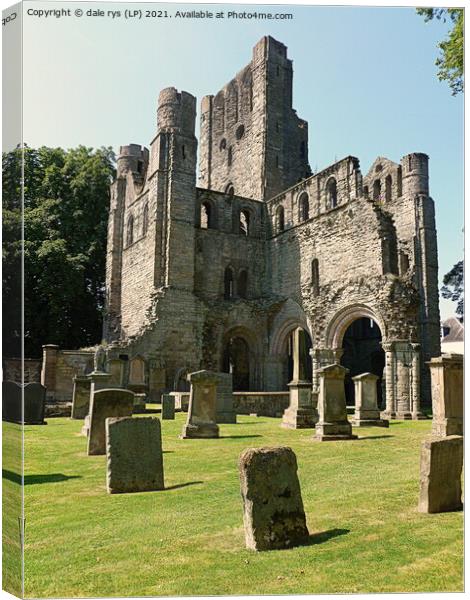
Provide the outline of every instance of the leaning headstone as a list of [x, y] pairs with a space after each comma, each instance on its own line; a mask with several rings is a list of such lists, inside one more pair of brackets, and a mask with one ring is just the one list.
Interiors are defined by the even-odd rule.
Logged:
[[151, 417], [133, 418], [129, 417], [119, 418], [106, 418], [107, 489], [108, 493], [124, 493], [160, 490], [164, 489], [163, 459], [162, 450], [161, 427], [159, 420]]
[[188, 379], [191, 383], [189, 409], [187, 421], [183, 428], [181, 438], [215, 438], [219, 437], [219, 428], [216, 421], [216, 408], [217, 386], [220, 381], [219, 374], [206, 370], [202, 370], [188, 375]]
[[320, 385], [318, 403], [319, 420], [316, 426], [315, 440], [319, 441], [340, 440], [357, 439], [357, 436], [352, 434], [352, 428], [347, 418], [347, 414], [344, 379], [349, 370], [337, 364], [333, 364], [317, 370]]
[[90, 413], [90, 423], [88, 437], [88, 455], [104, 455], [106, 451], [105, 420], [109, 417], [123, 417], [132, 416], [134, 395], [132, 391], [117, 388], [100, 390], [94, 392], [91, 400]]
[[44, 417], [45, 410], [46, 388], [39, 383], [35, 382], [31, 383], [27, 383], [24, 387], [24, 424], [45, 424]]
[[267, 550], [287, 548], [304, 543], [309, 536], [298, 477], [296, 456], [290, 447], [264, 448], [247, 448], [241, 455], [239, 461], [240, 480], [244, 511], [244, 523], [246, 547], [253, 550]]
[[76, 375], [73, 380], [72, 410], [71, 415], [71, 419], [83, 419], [89, 412], [90, 399], [91, 379], [86, 376], [80, 376]]
[[169, 394], [162, 394], [161, 399], [162, 413], [161, 411], [162, 419], [169, 420], [175, 420], [175, 397]]
[[221, 372], [216, 374], [218, 375], [220, 380], [217, 386], [216, 418], [217, 423], [227, 423], [236, 424], [236, 412], [233, 403], [233, 378], [231, 373], [223, 373]]
[[381, 419], [377, 399], [377, 382], [379, 378], [375, 374], [369, 373], [364, 373], [351, 378], [353, 379], [355, 391], [355, 409], [353, 425], [358, 427], [369, 426], [389, 427], [389, 420]]
[[445, 354], [439, 357], [433, 358], [427, 363], [430, 367], [433, 417], [432, 430], [432, 435], [442, 437], [453, 435], [463, 435], [463, 356], [455, 354]]
[[2, 381], [2, 420], [17, 423], [22, 423], [22, 386], [12, 381]]
[[453, 511], [462, 509], [462, 498], [461, 477], [463, 462], [463, 436], [450, 436], [445, 438], [439, 438], [431, 437], [423, 441], [421, 449], [420, 478], [420, 490], [418, 512], [433, 513]]

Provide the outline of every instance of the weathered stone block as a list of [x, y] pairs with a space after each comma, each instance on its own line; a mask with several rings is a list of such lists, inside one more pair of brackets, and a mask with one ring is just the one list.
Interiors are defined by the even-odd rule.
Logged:
[[164, 480], [161, 429], [160, 420], [150, 417], [134, 418], [130, 417], [118, 418], [106, 418], [107, 493], [123, 493], [159, 490], [164, 489]]
[[83, 419], [89, 412], [90, 404], [91, 382], [91, 378], [84, 376], [76, 376], [73, 380], [72, 412], [71, 415], [71, 419]]
[[340, 365], [334, 364], [321, 368], [317, 372], [320, 384], [319, 397], [318, 401], [319, 421], [316, 426], [315, 440], [320, 441], [354, 439], [358, 437], [352, 434], [352, 428], [347, 418], [347, 413], [344, 383], [344, 378], [348, 370]]
[[134, 393], [134, 404], [133, 413], [136, 414], [144, 414], [146, 411], [146, 394], [144, 393]]
[[217, 423], [236, 423], [236, 412], [234, 408], [233, 397], [233, 379], [231, 373], [221, 373], [218, 373], [219, 381], [217, 388], [216, 419]]
[[162, 412], [162, 419], [169, 420], [175, 420], [175, 397], [169, 394], [162, 394], [161, 400]]
[[105, 420], [109, 417], [121, 417], [132, 416], [133, 408], [134, 393], [127, 390], [119, 389], [103, 389], [93, 393], [90, 409], [90, 423], [88, 437], [88, 455], [105, 455], [106, 449]]
[[255, 550], [266, 550], [286, 548], [304, 543], [309, 536], [298, 477], [296, 457], [292, 449], [286, 447], [268, 448], [270, 447], [246, 449], [241, 455], [239, 461], [240, 480], [244, 511], [245, 540], [247, 548]]
[[455, 354], [445, 354], [439, 357], [434, 358], [428, 363], [431, 375], [431, 387], [433, 416], [432, 435], [442, 437], [453, 435], [463, 435], [463, 356]]
[[463, 436], [450, 436], [446, 438], [439, 438], [431, 437], [423, 441], [421, 449], [420, 478], [420, 491], [418, 508], [419, 512], [432, 513], [452, 511], [462, 509], [461, 490], [461, 477], [463, 462]]
[[202, 370], [188, 375], [188, 379], [191, 383], [190, 400], [187, 422], [183, 428], [182, 438], [215, 438], [219, 436], [219, 428], [216, 422], [217, 386], [220, 380], [218, 373], [214, 373], [210, 371]]

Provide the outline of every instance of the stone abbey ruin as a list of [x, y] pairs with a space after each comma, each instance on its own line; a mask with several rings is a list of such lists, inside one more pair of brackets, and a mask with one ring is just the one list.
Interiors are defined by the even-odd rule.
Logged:
[[[276, 403], [281, 396], [289, 404], [289, 392], [305, 399], [305, 388], [314, 408], [319, 390], [318, 370], [334, 363], [348, 369], [345, 381], [347, 404], [354, 404], [354, 376], [366, 373], [376, 375], [377, 395], [383, 418], [420, 418], [420, 404], [431, 405], [430, 373], [426, 362], [441, 354], [434, 203], [429, 195], [427, 154], [407, 153], [398, 164], [384, 157], [377, 158], [366, 175], [361, 172], [358, 158], [349, 155], [313, 175], [308, 158], [308, 123], [297, 116], [292, 104], [293, 67], [284, 44], [266, 36], [255, 45], [251, 62], [217, 93], [201, 99], [199, 149], [196, 135], [196, 97], [169, 87], [159, 94], [156, 130], [149, 149], [133, 144], [121, 147], [111, 194], [107, 251], [105, 339], [107, 383], [144, 394], [149, 402], [159, 402], [163, 393], [188, 390], [187, 374], [203, 369], [232, 373], [234, 392], [256, 413], [255, 402]], [[47, 386], [49, 399], [71, 400], [73, 376], [91, 371], [92, 351], [64, 351], [52, 346], [44, 346], [43, 383]], [[290, 417], [292, 426], [302, 426], [302, 411], [294, 408]]]

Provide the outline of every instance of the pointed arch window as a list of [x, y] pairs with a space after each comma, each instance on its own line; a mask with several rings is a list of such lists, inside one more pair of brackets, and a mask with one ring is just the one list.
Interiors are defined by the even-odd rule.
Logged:
[[283, 206], [279, 206], [276, 211], [276, 216], [275, 225], [276, 233], [279, 233], [285, 230], [285, 217], [284, 208]]
[[299, 199], [299, 221], [301, 222], [305, 221], [309, 219], [309, 199], [308, 195], [305, 191], [304, 193], [302, 193]]
[[145, 236], [148, 230], [149, 218], [149, 208], [147, 203], [146, 203], [143, 210], [142, 225], [142, 232], [143, 236]]
[[326, 187], [327, 195], [327, 208], [335, 208], [337, 205], [337, 184], [335, 178], [331, 178], [328, 182]]

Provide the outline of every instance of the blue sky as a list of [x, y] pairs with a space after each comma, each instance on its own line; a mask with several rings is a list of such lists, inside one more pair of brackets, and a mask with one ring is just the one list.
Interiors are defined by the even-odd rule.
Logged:
[[[25, 108], [24, 139], [31, 146], [41, 145], [71, 147], [78, 145], [119, 147], [130, 142], [148, 145], [155, 132], [156, 99], [160, 89], [171, 85], [190, 92], [200, 100], [204, 95], [216, 92], [241, 68], [250, 61], [252, 46], [264, 35], [269, 34], [287, 45], [289, 57], [294, 60], [294, 106], [300, 116], [309, 121], [309, 155], [312, 168], [322, 169], [335, 160], [350, 154], [360, 158], [362, 172], [366, 173], [375, 158], [380, 155], [398, 161], [403, 155], [416, 150], [430, 155], [430, 185], [436, 208], [441, 278], [463, 254], [463, 96], [453, 97], [447, 84], [437, 80], [435, 62], [438, 42], [446, 35], [447, 25], [437, 22], [425, 23], [413, 8], [226, 5], [204, 5], [213, 12], [233, 10], [293, 13], [295, 19], [282, 21], [145, 19], [136, 21], [106, 18], [40, 19], [26, 16], [24, 27], [25, 50], [24, 85]], [[111, 3], [35, 3], [34, 8], [80, 7], [85, 9], [101, 7], [107, 10], [122, 10], [124, 5]], [[153, 3], [131, 6], [156, 10], [195, 10], [195, 5], [176, 4], [158, 5]], [[453, 305], [447, 301], [441, 305], [442, 318], [453, 313]]]

